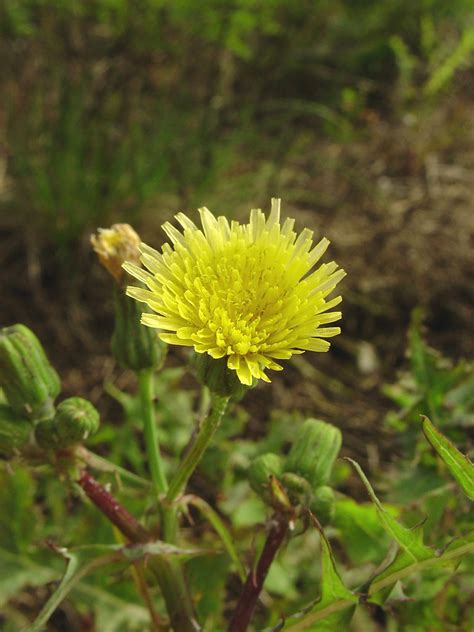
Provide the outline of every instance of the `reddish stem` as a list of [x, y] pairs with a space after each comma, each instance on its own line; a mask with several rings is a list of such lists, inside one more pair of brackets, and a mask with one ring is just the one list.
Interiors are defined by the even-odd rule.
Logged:
[[269, 570], [277, 552], [283, 541], [288, 530], [288, 517], [274, 516], [271, 527], [268, 533], [266, 541], [255, 570], [250, 570], [228, 628], [228, 632], [245, 632], [249, 625], [260, 594]]
[[88, 497], [96, 506], [119, 530], [124, 535], [133, 543], [151, 541], [151, 536], [148, 532], [128, 510], [121, 505], [87, 470], [82, 470], [79, 479], [77, 481]]

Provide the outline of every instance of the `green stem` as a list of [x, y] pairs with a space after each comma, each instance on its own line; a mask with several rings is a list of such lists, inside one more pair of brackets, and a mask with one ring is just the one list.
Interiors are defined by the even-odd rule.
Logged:
[[166, 497], [167, 503], [172, 503], [184, 490], [188, 481], [201, 459], [219, 425], [228, 403], [230, 397], [225, 397], [214, 395], [213, 400], [211, 413], [203, 420], [196, 438], [188, 453], [180, 464], [170, 484]]
[[155, 493], [159, 496], [166, 493], [168, 487], [161, 458], [157, 433], [154, 410], [154, 394], [153, 369], [144, 369], [138, 373], [140, 398], [142, 410], [144, 429], [144, 435], [149, 465], [150, 472]]
[[165, 601], [172, 628], [176, 632], [198, 632], [202, 629], [197, 620], [194, 613], [194, 608], [177, 560], [161, 558], [152, 558], [149, 563], [151, 569], [156, 578], [159, 585]]

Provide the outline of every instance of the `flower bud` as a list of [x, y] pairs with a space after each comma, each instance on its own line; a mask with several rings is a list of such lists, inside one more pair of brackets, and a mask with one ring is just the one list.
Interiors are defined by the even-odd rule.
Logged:
[[272, 453], [268, 453], [259, 456], [252, 461], [248, 469], [248, 476], [249, 482], [253, 490], [266, 501], [269, 501], [271, 496], [270, 489], [270, 476], [280, 477], [282, 469], [282, 460], [280, 456]]
[[227, 358], [215, 359], [206, 353], [194, 353], [192, 363], [196, 371], [197, 377], [200, 383], [208, 387], [211, 392], [224, 397], [230, 396], [235, 400], [239, 400], [244, 394], [247, 387], [242, 384], [237, 376], [236, 372], [227, 367]]
[[322, 421], [310, 418], [306, 420], [296, 434], [296, 438], [288, 455], [285, 466], [285, 471], [294, 473], [306, 479], [313, 489], [326, 484], [329, 480], [334, 463], [339, 453], [342, 441], [341, 432], [337, 427]]
[[95, 252], [96, 252], [102, 265], [114, 278], [119, 285], [123, 283], [125, 276], [125, 272], [122, 268], [122, 264], [126, 261], [130, 261], [138, 264], [140, 257], [139, 247], [140, 245], [140, 237], [129, 224], [114, 224], [110, 228], [106, 229], [99, 228], [97, 234], [91, 236], [91, 243]]
[[67, 447], [83, 441], [90, 435], [95, 433], [99, 429], [100, 418], [99, 414], [95, 407], [87, 400], [77, 397], [71, 397], [61, 402], [57, 407], [53, 422], [57, 438], [57, 442], [60, 447]]
[[307, 480], [292, 472], [284, 472], [280, 479], [282, 484], [286, 490], [290, 499], [295, 505], [304, 503], [305, 505], [307, 500], [311, 495], [311, 487]]
[[9, 456], [20, 450], [29, 442], [32, 426], [30, 421], [14, 412], [9, 406], [0, 404], [0, 454]]
[[93, 434], [98, 430], [100, 418], [98, 412], [92, 404], [86, 400], [78, 397], [71, 397], [61, 402], [58, 406], [55, 414], [53, 418], [41, 421], [35, 428], [35, 439], [40, 447], [53, 450], [66, 448], [86, 440], [89, 435]]
[[49, 362], [41, 344], [33, 332], [23, 325], [19, 324], [4, 328], [0, 332], [0, 385], [3, 389], [6, 399], [15, 412], [21, 415], [26, 415], [34, 422], [52, 415], [54, 400], [60, 392], [60, 383], [59, 376]]
[[164, 362], [167, 351], [167, 345], [159, 339], [156, 330], [143, 326], [140, 322], [142, 308], [138, 302], [127, 296], [120, 288], [115, 288], [114, 296], [115, 318], [115, 326], [111, 343], [112, 351], [120, 366], [127, 369], [137, 372], [143, 369], [152, 368], [160, 369]]
[[323, 527], [330, 523], [334, 516], [335, 510], [335, 497], [332, 488], [325, 486], [319, 486], [314, 492], [310, 504], [310, 510], [316, 517]]

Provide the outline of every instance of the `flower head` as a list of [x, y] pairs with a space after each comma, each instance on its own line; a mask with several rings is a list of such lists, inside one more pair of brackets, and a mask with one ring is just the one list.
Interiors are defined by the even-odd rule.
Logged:
[[142, 324], [161, 330], [159, 338], [168, 343], [193, 347], [197, 353], [206, 353], [214, 359], [227, 358], [227, 367], [236, 371], [240, 382], [250, 385], [253, 378], [269, 381], [265, 369], [282, 370], [277, 361], [305, 351], [327, 351], [330, 345], [326, 338], [340, 334], [340, 328], [323, 326], [341, 319], [341, 313], [329, 311], [342, 301], [340, 296], [327, 301], [328, 296], [346, 273], [333, 261], [314, 268], [330, 243], [325, 237], [312, 248], [312, 231], [305, 229], [297, 236], [293, 229], [294, 220], [287, 219], [280, 225], [280, 200], [273, 199], [270, 215], [267, 219], [261, 210], [251, 209], [249, 223], [243, 225], [220, 216], [216, 219], [207, 208], [199, 209], [202, 225], [202, 231], [183, 212], [175, 216], [182, 228], [182, 233], [167, 222], [162, 227], [173, 244], [164, 244], [161, 253], [142, 243], [140, 247], [143, 269], [132, 263], [125, 263], [123, 268], [149, 288], [128, 286], [128, 295], [147, 304], [155, 313], [142, 315]]
[[97, 235], [91, 235], [91, 243], [94, 250], [97, 254], [101, 263], [120, 285], [124, 276], [122, 265], [125, 261], [139, 262], [140, 256], [139, 248], [140, 242], [139, 236], [129, 224], [113, 224], [110, 228], [104, 229], [99, 227]]

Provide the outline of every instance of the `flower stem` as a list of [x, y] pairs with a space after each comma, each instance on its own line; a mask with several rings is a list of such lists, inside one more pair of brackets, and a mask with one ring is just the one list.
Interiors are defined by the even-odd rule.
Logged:
[[246, 632], [269, 570], [277, 552], [283, 541], [288, 530], [289, 523], [287, 516], [275, 515], [272, 520], [271, 526], [263, 549], [255, 569], [251, 568], [249, 572], [235, 610], [228, 628], [228, 632]]
[[86, 470], [82, 470], [77, 481], [88, 497], [94, 504], [109, 520], [124, 535], [132, 542], [146, 542], [152, 538], [148, 532], [128, 510], [124, 507]]
[[159, 496], [166, 493], [168, 487], [161, 458], [158, 440], [154, 410], [154, 394], [153, 369], [144, 369], [138, 373], [139, 388], [143, 419], [144, 429], [144, 435], [149, 465], [150, 472], [155, 493]]
[[211, 413], [203, 420], [195, 440], [189, 451], [181, 462], [170, 484], [166, 497], [167, 503], [172, 503], [184, 490], [189, 479], [200, 461], [219, 425], [228, 403], [230, 397], [225, 397], [214, 395], [213, 400]]

